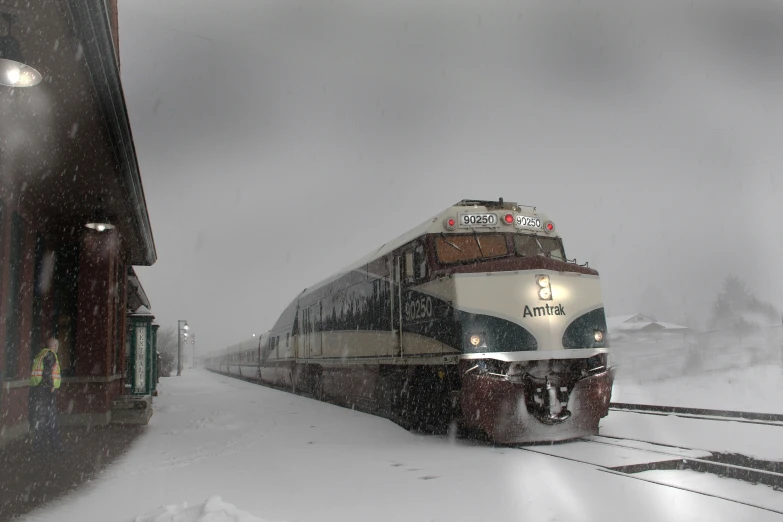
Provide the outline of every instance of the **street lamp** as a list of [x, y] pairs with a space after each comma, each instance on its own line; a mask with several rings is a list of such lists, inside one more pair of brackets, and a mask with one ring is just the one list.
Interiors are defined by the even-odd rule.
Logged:
[[191, 334], [191, 340], [190, 340], [192, 347], [192, 356], [191, 369], [196, 367], [195, 356], [195, 334]]
[[104, 210], [100, 209], [93, 215], [89, 222], [85, 224], [86, 227], [98, 232], [102, 232], [116, 228], [110, 222]]
[[3, 13], [1, 16], [6, 23], [7, 29], [5, 36], [0, 37], [0, 85], [15, 87], [31, 87], [37, 85], [42, 79], [42, 75], [34, 68], [24, 63], [24, 59], [22, 55], [19, 43], [17, 39], [11, 36], [11, 25], [15, 21], [15, 17], [8, 13]]
[[184, 336], [187, 337], [187, 331], [189, 327], [186, 320], [178, 320], [178, 345], [177, 368], [177, 376], [181, 376], [182, 368], [182, 333], [184, 330]]

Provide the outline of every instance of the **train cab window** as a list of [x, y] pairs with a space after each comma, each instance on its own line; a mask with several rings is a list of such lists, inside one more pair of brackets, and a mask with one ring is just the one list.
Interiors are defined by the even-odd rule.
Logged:
[[416, 274], [417, 279], [424, 279], [427, 275], [427, 268], [426, 257], [423, 245], [418, 245], [414, 251], [414, 261], [417, 273]]
[[436, 238], [436, 251], [439, 261], [444, 264], [451, 264], [499, 257], [509, 254], [504, 235], [497, 234], [453, 235], [444, 235]]
[[427, 270], [426, 257], [423, 245], [415, 245], [413, 250], [406, 251], [404, 256], [405, 274], [405, 278], [407, 282], [411, 282], [423, 279], [427, 274]]
[[405, 253], [405, 277], [407, 281], [412, 281], [414, 278], [415, 267], [414, 266], [414, 254], [411, 250]]
[[524, 257], [542, 256], [565, 261], [566, 259], [563, 248], [562, 241], [558, 238], [554, 238], [540, 237], [532, 235], [515, 235], [514, 238], [515, 247], [517, 255]]

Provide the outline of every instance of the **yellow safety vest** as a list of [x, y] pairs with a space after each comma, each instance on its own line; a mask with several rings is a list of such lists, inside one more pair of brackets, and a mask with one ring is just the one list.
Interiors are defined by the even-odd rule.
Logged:
[[51, 352], [55, 357], [55, 364], [52, 370], [52, 379], [54, 388], [59, 388], [61, 383], [61, 374], [59, 360], [56, 353], [48, 348], [44, 348], [39, 352], [34, 361], [30, 381], [30, 386], [38, 386], [42, 381], [44, 365], [44, 358], [47, 352]]

